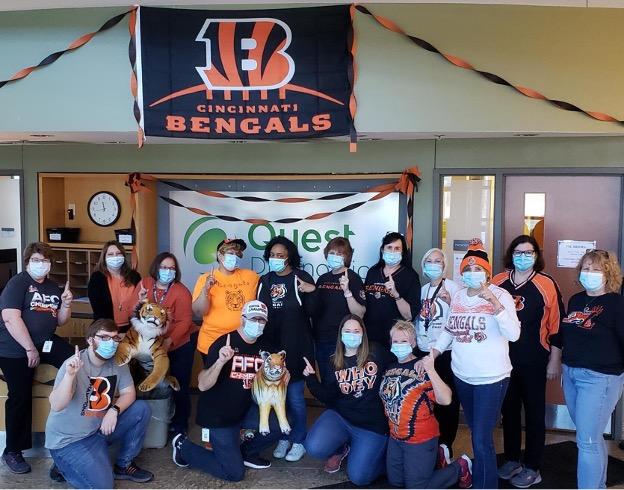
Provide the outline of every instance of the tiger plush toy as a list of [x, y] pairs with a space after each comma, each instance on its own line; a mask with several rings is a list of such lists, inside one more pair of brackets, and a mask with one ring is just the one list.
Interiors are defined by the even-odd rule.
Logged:
[[154, 303], [143, 303], [136, 308], [135, 315], [131, 320], [131, 327], [119, 345], [115, 357], [115, 362], [120, 366], [127, 364], [132, 359], [136, 359], [144, 370], [150, 374], [139, 384], [138, 389], [143, 392], [152, 391], [160, 382], [165, 381], [177, 392], [180, 388], [176, 378], [168, 374], [170, 364], [166, 349], [163, 344], [164, 338], [167, 328], [167, 311], [159, 305]]
[[269, 422], [269, 417], [272, 407], [275, 411], [279, 424], [282, 433], [289, 434], [291, 429], [286, 416], [286, 394], [289, 376], [285, 363], [286, 351], [281, 351], [276, 354], [271, 354], [265, 351], [261, 351], [260, 354], [264, 362], [261, 369], [257, 372], [252, 385], [252, 394], [254, 401], [259, 405], [259, 434], [266, 435], [270, 433]]

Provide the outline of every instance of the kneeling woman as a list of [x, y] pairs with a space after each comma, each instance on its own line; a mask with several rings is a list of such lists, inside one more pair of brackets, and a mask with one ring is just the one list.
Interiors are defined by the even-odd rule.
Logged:
[[442, 380], [435, 370], [433, 357], [429, 355], [425, 356], [422, 361], [425, 372], [419, 372], [413, 350], [416, 345], [415, 331], [412, 322], [399, 320], [390, 330], [391, 350], [398, 358], [398, 362], [389, 365], [383, 376], [380, 389], [380, 395], [384, 405], [389, 424], [390, 434], [386, 459], [386, 466], [388, 481], [392, 486], [404, 488], [448, 488], [457, 482], [460, 488], [470, 488], [472, 483], [470, 459], [465, 455], [449, 465], [447, 460], [439, 460], [438, 442], [439, 428], [433, 410], [434, 404], [449, 405], [452, 400], [452, 391]]
[[333, 360], [335, 375], [330, 384], [321, 384], [315, 376], [315, 371], [306, 359], [306, 367], [303, 372], [308, 388], [316, 398], [327, 405], [328, 409], [324, 411], [311, 428], [304, 443], [307, 453], [314, 458], [328, 459], [325, 470], [334, 473], [339, 470], [342, 461], [348, 456], [347, 474], [354, 484], [360, 486], [369, 484], [381, 474], [384, 468], [388, 428], [381, 401], [378, 394], [381, 375], [389, 360], [389, 356], [381, 346], [373, 343], [369, 344], [362, 319], [355, 315], [347, 315], [341, 322]]

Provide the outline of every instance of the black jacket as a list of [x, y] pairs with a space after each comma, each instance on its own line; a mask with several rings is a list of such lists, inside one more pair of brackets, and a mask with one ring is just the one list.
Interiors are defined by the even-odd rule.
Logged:
[[[93, 320], [97, 320], [101, 318], [114, 319], [113, 307], [111, 294], [108, 285], [107, 277], [101, 271], [94, 271], [90, 277], [88, 285], [88, 296], [93, 312]], [[140, 282], [141, 278], [140, 274], [136, 270], [131, 270], [130, 281], [135, 287]]]

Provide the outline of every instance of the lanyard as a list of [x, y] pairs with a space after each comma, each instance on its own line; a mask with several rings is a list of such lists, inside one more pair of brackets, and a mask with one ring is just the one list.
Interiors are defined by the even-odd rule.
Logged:
[[[432, 318], [432, 306], [438, 293], [441, 288], [443, 284], [445, 279], [442, 279], [435, 290], [433, 296], [431, 297], [430, 302], [429, 309], [427, 313], [427, 317], [425, 319], [424, 325], [425, 333], [429, 332], [428, 331], [429, 325]], [[428, 293], [430, 289], [430, 284], [429, 286]]]
[[157, 290], [156, 283], [155, 281], [152, 288], [152, 292], [155, 303], [156, 301], [161, 306], [164, 302], [168, 293], [172, 283], [170, 283], [164, 291], [163, 295], [161, 297], [159, 301], [157, 298], [157, 294], [156, 296]]

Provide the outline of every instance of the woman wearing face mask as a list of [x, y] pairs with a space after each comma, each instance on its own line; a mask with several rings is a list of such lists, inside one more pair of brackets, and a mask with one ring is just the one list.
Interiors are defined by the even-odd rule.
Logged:
[[400, 319], [411, 321], [419, 314], [421, 305], [420, 298], [421, 286], [418, 274], [411, 265], [411, 257], [404, 236], [398, 232], [387, 233], [381, 242], [379, 262], [368, 270], [365, 282], [366, 302], [366, 313], [364, 319], [369, 328], [369, 338], [389, 348], [389, 332], [395, 320]]
[[345, 315], [351, 314], [363, 317], [365, 310], [364, 286], [360, 276], [350, 269], [353, 251], [349, 240], [343, 237], [336, 237], [329, 241], [324, 250], [329, 271], [318, 278], [316, 284], [317, 288], [314, 321], [314, 333], [316, 360], [318, 364], [320, 378], [323, 383], [333, 383], [334, 369], [331, 357], [334, 353], [340, 324]]
[[584, 289], [570, 298], [566, 317], [562, 320], [559, 338], [562, 350], [564, 396], [572, 419], [576, 427], [576, 437], [578, 449], [577, 488], [606, 488], [608, 452], [603, 436], [603, 431], [622, 393], [624, 378], [624, 301], [619, 292], [622, 281], [622, 272], [614, 253], [601, 250], [593, 250], [584, 255], [578, 266], [579, 281]]
[[71, 318], [71, 304], [73, 297], [68, 284], [62, 289], [47, 277], [51, 263], [52, 251], [48, 244], [37, 242], [27, 245], [23, 254], [25, 270], [11, 278], [7, 283], [0, 297], [1, 316], [0, 325], [0, 367], [8, 387], [8, 394], [5, 404], [6, 445], [2, 459], [12, 473], [26, 473], [31, 471], [30, 465], [23, 458], [22, 451], [31, 448], [32, 400], [32, 389], [34, 370], [40, 363], [53, 365], [59, 368], [65, 360], [72, 355], [74, 348], [54, 333], [57, 327], [66, 323]]
[[389, 483], [394, 487], [405, 488], [447, 488], [457, 483], [460, 488], [471, 488], [471, 460], [465, 455], [451, 463], [444, 457], [440, 458], [438, 447], [438, 424], [433, 410], [434, 406], [451, 404], [452, 392], [435, 370], [433, 358], [429, 355], [423, 357], [424, 377], [415, 367], [416, 356], [412, 353], [417, 344], [412, 322], [398, 320], [390, 330], [391, 350], [398, 360], [387, 367], [381, 382], [380, 393], [389, 425], [390, 433], [386, 458], [386, 471]]
[[305, 439], [307, 427], [307, 412], [304, 394], [305, 385], [302, 373], [305, 366], [303, 356], [312, 360], [314, 350], [311, 332], [310, 316], [314, 310], [313, 299], [315, 288], [313, 278], [306, 272], [300, 269], [301, 258], [295, 244], [290, 240], [282, 236], [277, 236], [267, 243], [263, 257], [269, 266], [269, 272], [261, 277], [258, 292], [258, 299], [268, 306], [268, 322], [264, 331], [264, 337], [278, 350], [285, 350], [287, 354], [286, 360], [291, 377], [287, 389], [287, 408], [290, 414], [291, 432], [288, 438], [281, 439], [272, 455], [277, 458], [284, 458], [288, 461], [299, 461], [305, 453], [303, 443]]
[[122, 244], [114, 240], [105, 243], [94, 271], [91, 275], [88, 284], [88, 296], [93, 312], [93, 319], [114, 319], [120, 333], [126, 333], [129, 328], [129, 324], [136, 302], [135, 287], [139, 282], [141, 278], [139, 273], [131, 267], [126, 258], [126, 252]]
[[509, 357], [508, 341], [517, 341], [520, 334], [520, 323], [517, 318], [514, 300], [506, 290], [490, 284], [491, 266], [481, 240], [475, 239], [470, 242], [468, 250], [460, 265], [462, 280], [466, 288], [459, 291], [452, 298], [448, 322], [431, 352], [434, 358], [451, 347], [452, 365], [456, 387], [466, 420], [471, 432], [474, 457], [473, 484], [475, 488], [497, 488], [498, 480], [495, 450], [492, 433], [498, 419], [507, 388], [512, 367]]
[[368, 485], [380, 475], [384, 468], [388, 428], [379, 393], [379, 386], [385, 366], [390, 362], [389, 353], [378, 344], [368, 342], [366, 331], [362, 319], [355, 315], [347, 315], [341, 322], [333, 356], [334, 371], [333, 382], [329, 384], [320, 384], [311, 365], [306, 358], [306, 367], [303, 373], [306, 378], [306, 383], [313, 395], [328, 407], [311, 427], [305, 442], [305, 448], [310, 456], [326, 460], [325, 471], [331, 473], [339, 471], [342, 461], [347, 457], [347, 474], [352, 483], [359, 486]]
[[252, 270], [240, 268], [240, 262], [247, 244], [241, 239], [225, 239], [217, 247], [217, 257], [218, 267], [200, 276], [195, 285], [192, 297], [193, 301], [192, 305], [193, 313], [203, 319], [198, 338], [197, 350], [205, 356], [211, 344], [218, 338], [237, 329], [240, 323], [241, 310], [244, 304], [256, 298], [259, 275]]
[[[522, 235], [512, 240], [505, 254], [504, 263], [506, 271], [494, 277], [493, 283], [508, 291], [515, 300], [517, 315], [521, 323], [521, 337], [509, 346], [509, 355], [513, 368], [502, 409], [505, 453], [505, 462], [498, 470], [499, 477], [519, 488], [526, 488], [541, 482], [540, 465], [545, 442], [545, 395], [547, 379], [555, 379], [561, 374], [561, 350], [551, 344], [559, 329], [560, 322], [564, 312], [561, 296], [557, 285], [551, 277], [543, 273], [544, 261], [540, 247], [533, 237]], [[526, 438], [524, 460], [520, 463], [522, 435], [521, 409], [524, 405]]]
[[[417, 348], [416, 354], [419, 359], [428, 355], [446, 325], [450, 309], [451, 298], [461, 287], [453, 281], [444, 277], [447, 267], [447, 262], [444, 252], [437, 248], [432, 248], [424, 254], [421, 264], [424, 276], [431, 281], [421, 287], [421, 310], [415, 321]], [[454, 376], [451, 367], [451, 353], [450, 348], [435, 359], [435, 369], [444, 382], [452, 391], [452, 399], [450, 404], [435, 404], [434, 411], [439, 427], [440, 434], [439, 439], [442, 453], [449, 459], [452, 455], [452, 447], [457, 433], [459, 416], [459, 399], [455, 389]]]
[[168, 318], [168, 327], [165, 340], [165, 344], [170, 362], [170, 374], [176, 378], [180, 385], [180, 390], [172, 392], [175, 405], [175, 412], [171, 422], [170, 431], [177, 433], [186, 433], [191, 409], [189, 393], [189, 387], [196, 342], [196, 336], [191, 337], [194, 328], [191, 305], [192, 301], [190, 292], [186, 286], [180, 282], [181, 274], [178, 262], [175, 256], [169, 252], [162, 252], [155, 257], [149, 269], [149, 276], [141, 280], [135, 291], [140, 301], [160, 304], [166, 309]]

